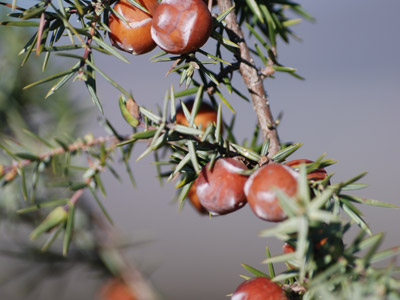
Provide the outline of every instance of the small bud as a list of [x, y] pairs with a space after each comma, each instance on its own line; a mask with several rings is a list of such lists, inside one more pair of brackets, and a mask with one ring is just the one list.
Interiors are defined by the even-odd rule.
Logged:
[[128, 123], [130, 125], [133, 127], [137, 127], [140, 123], [141, 115], [139, 111], [139, 108], [135, 101], [131, 98], [127, 99], [129, 100], [124, 100], [123, 96], [122, 95], [119, 99], [119, 104], [120, 110], [124, 118]]
[[129, 98], [126, 102], [126, 107], [128, 111], [135, 119], [139, 120], [141, 119], [141, 115], [139, 109], [139, 107], [136, 102], [133, 98]]
[[34, 230], [30, 235], [30, 239], [33, 240], [35, 239], [45, 232], [52, 229], [53, 228], [62, 223], [68, 218], [68, 213], [66, 209], [62, 206], [59, 206], [52, 210], [42, 223], [34, 229]]

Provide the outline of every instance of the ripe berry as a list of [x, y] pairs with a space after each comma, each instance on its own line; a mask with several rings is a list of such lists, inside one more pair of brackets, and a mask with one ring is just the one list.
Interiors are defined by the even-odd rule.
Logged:
[[[202, 130], [205, 130], [210, 123], [216, 123], [217, 121], [217, 113], [212, 106], [204, 102], [202, 102], [194, 120], [195, 125], [199, 127], [201, 125]], [[176, 122], [179, 124], [183, 125], [188, 126], [189, 124], [184, 114], [182, 107], [177, 108], [176, 118]], [[185, 103], [186, 106], [191, 113], [194, 101], [190, 100]]]
[[132, 290], [123, 282], [119, 279], [112, 279], [103, 286], [100, 292], [100, 300], [136, 300], [138, 299], [134, 294]]
[[273, 282], [269, 278], [263, 277], [258, 277], [251, 279], [244, 282], [239, 286], [233, 294], [231, 300], [288, 300], [284, 292], [278, 284]]
[[[284, 243], [284, 245], [282, 247], [283, 252], [286, 254], [292, 253], [296, 251], [294, 247], [293, 247], [289, 244], [288, 243]], [[296, 267], [292, 264], [288, 264], [288, 266], [292, 269], [293, 269]]]
[[284, 253], [287, 254], [295, 252], [295, 250], [292, 246], [287, 243], [284, 243], [284, 245], [282, 247]]
[[249, 204], [253, 212], [260, 218], [264, 220], [275, 222], [283, 221], [287, 217], [280, 205], [275, 189], [279, 189], [290, 197], [296, 196], [297, 190], [297, 181], [298, 173], [289, 167], [276, 163], [272, 163], [267, 165], [262, 166], [251, 175], [245, 185], [245, 193]]
[[205, 3], [201, 0], [163, 0], [154, 13], [151, 30], [151, 34], [153, 39], [159, 47], [169, 53], [176, 54], [185, 54], [197, 50], [205, 44], [211, 34], [212, 26], [212, 17]]
[[[307, 174], [307, 179], [310, 180], [314, 180], [316, 181], [325, 179], [328, 175], [328, 174], [325, 169], [317, 169]], [[306, 159], [296, 159], [298, 160], [293, 160], [285, 163], [285, 165], [286, 165], [293, 168], [301, 166], [299, 165], [301, 164], [306, 164], [313, 163], [313, 161]]]
[[187, 195], [188, 199], [189, 197], [190, 202], [195, 209], [201, 214], [208, 214], [208, 212], [201, 204], [198, 198], [196, 191], [196, 183], [193, 183]]
[[231, 158], [221, 158], [216, 160], [211, 170], [209, 168], [209, 163], [204, 166], [195, 182], [196, 186], [196, 192], [201, 205], [207, 209], [211, 214], [218, 215], [226, 214], [236, 210], [242, 207], [246, 204], [246, 198], [243, 189], [248, 176], [240, 173], [248, 168], [241, 161]]
[[120, 14], [128, 23], [129, 25], [112, 13], [110, 14], [109, 21], [109, 25], [110, 31], [109, 35], [112, 45], [124, 51], [137, 55], [143, 54], [149, 52], [156, 47], [156, 43], [152, 40], [150, 30], [151, 26], [152, 16], [158, 5], [158, 0], [139, 0], [137, 1], [151, 13], [149, 14], [132, 5], [126, 0], [119, 0], [114, 7], [114, 10]]
[[[316, 227], [310, 228], [309, 235], [307, 238], [310, 248], [307, 252], [307, 255], [313, 255], [318, 271], [318, 272], [327, 268], [331, 264], [336, 262], [339, 257], [343, 255], [344, 247], [343, 239], [342, 238], [342, 234], [338, 228], [341, 225], [333, 224], [326, 224], [322, 223]], [[296, 244], [293, 239], [293, 241], [284, 244], [282, 248], [284, 253], [288, 254], [296, 251]], [[295, 264], [298, 266], [300, 262], [299, 261]], [[290, 267], [294, 268], [295, 267], [289, 264]], [[292, 237], [295, 238], [295, 235]]]

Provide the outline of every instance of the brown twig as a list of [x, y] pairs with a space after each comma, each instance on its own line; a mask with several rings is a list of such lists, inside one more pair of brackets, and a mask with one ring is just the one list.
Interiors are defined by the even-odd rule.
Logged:
[[14, 9], [12, 10], [16, 9], [21, 11], [25, 11], [25, 9], [21, 7], [17, 6], [16, 5], [3, 2], [0, 2], [0, 6], [1, 5]]
[[[79, 141], [67, 146], [66, 148], [62, 147], [58, 147], [52, 150], [37, 156], [40, 161], [42, 161], [54, 156], [68, 152], [74, 152], [79, 150], [84, 151], [88, 150], [90, 147], [98, 145], [105, 143], [110, 142], [115, 145], [120, 141], [114, 136], [108, 136], [106, 137], [101, 137], [95, 138], [85, 143], [86, 142]], [[32, 163], [33, 161], [28, 159], [24, 159], [17, 162], [15, 162], [10, 166], [4, 166], [2, 173], [7, 174], [13, 172]]]
[[85, 189], [83, 188], [81, 189], [80, 189], [76, 191], [75, 192], [70, 199], [70, 204], [68, 205], [75, 205], [83, 194]]
[[96, 19], [91, 23], [91, 27], [89, 32], [90, 36], [87, 39], [85, 46], [85, 51], [83, 57], [85, 59], [82, 59], [80, 65], [80, 69], [79, 73], [82, 74], [83, 74], [83, 70], [82, 69], [85, 65], [87, 60], [92, 52], [91, 46], [93, 39], [93, 37], [95, 34], [96, 33], [95, 28], [97, 21], [98, 17], [96, 17]]
[[[240, 64], [240, 72], [246, 86], [250, 93], [254, 109], [256, 113], [259, 125], [264, 139], [270, 139], [270, 144], [268, 156], [269, 158], [278, 152], [280, 148], [279, 138], [271, 111], [269, 106], [269, 102], [264, 88], [262, 79], [255, 65], [249, 49], [245, 41], [243, 32], [242, 31], [236, 20], [236, 13], [233, 11], [226, 17], [227, 31], [230, 39], [239, 45], [240, 49], [240, 57], [238, 57]], [[218, 0], [218, 5], [221, 12], [225, 11], [234, 5], [231, 0]]]

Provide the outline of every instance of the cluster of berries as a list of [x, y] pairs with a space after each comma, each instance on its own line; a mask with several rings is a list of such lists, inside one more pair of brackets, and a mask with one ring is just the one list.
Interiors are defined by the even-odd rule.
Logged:
[[212, 29], [212, 18], [211, 14], [203, 0], [164, 0], [159, 4], [157, 0], [137, 0], [140, 5], [148, 11], [148, 13], [134, 6], [127, 0], [119, 0], [114, 7], [114, 12], [110, 15], [108, 24], [110, 29], [109, 36], [112, 44], [116, 47], [124, 51], [137, 55], [143, 54], [149, 52], [154, 49], [157, 45], [166, 52], [174, 54], [185, 54], [196, 50], [203, 46], [210, 36]]
[[[249, 176], [247, 165], [238, 157], [221, 157], [215, 161], [211, 168], [209, 163], [204, 166], [188, 193], [188, 197], [195, 208], [202, 214], [222, 215], [230, 213], [248, 204], [256, 216], [266, 221], [277, 222], [283, 221], [287, 217], [281, 207], [277, 194], [277, 189], [291, 197], [297, 195], [297, 179], [299, 175], [295, 168], [304, 163], [313, 162], [303, 159], [291, 161], [284, 164], [270, 163], [260, 167]], [[157, 45], [166, 52], [174, 54], [185, 54], [196, 50], [203, 46], [211, 35], [212, 27], [212, 18], [204, 0], [164, 0], [159, 4], [157, 0], [137, 0], [148, 12], [148, 13], [130, 4], [129, 0], [119, 0], [114, 7], [114, 12], [109, 16], [110, 40], [114, 46], [124, 51], [138, 55], [146, 53], [154, 49]], [[258, 277], [246, 281], [240, 285], [232, 295], [232, 300], [284, 300], [288, 299], [281, 287], [266, 277]], [[194, 121], [197, 126], [205, 129], [211, 123], [217, 123], [217, 114], [211, 105], [202, 103]], [[106, 291], [104, 299], [114, 299], [115, 294], [130, 295], [125, 299], [136, 299], [124, 285], [119, 283], [111, 285]], [[322, 180], [328, 175], [324, 169], [318, 169], [307, 175], [309, 180]], [[177, 109], [176, 122], [182, 125], [189, 125], [182, 109]], [[284, 252], [289, 253], [295, 251], [290, 245], [284, 244]], [[190, 102], [185, 104], [190, 111], [194, 102]]]
[[[215, 161], [210, 169], [210, 162], [203, 167], [188, 193], [188, 197], [192, 205], [202, 214], [223, 215], [237, 210], [247, 203], [256, 216], [264, 220], [274, 222], [280, 222], [288, 218], [281, 207], [277, 193], [278, 189], [289, 197], [293, 197], [297, 194], [299, 174], [296, 169], [301, 164], [314, 163], [306, 159], [293, 160], [283, 164], [277, 163], [270, 163], [260, 167], [250, 175], [247, 166], [240, 158], [221, 157]], [[257, 277], [241, 283], [232, 296], [231, 300], [289, 300], [281, 286], [265, 277]], [[203, 102], [194, 120], [195, 125], [205, 130], [212, 123], [217, 123], [217, 114], [213, 107]], [[307, 174], [307, 179], [317, 181], [325, 179], [328, 175], [325, 169], [320, 168]], [[183, 125], [189, 125], [182, 108], [178, 108], [176, 116], [177, 123]], [[327, 238], [321, 229], [319, 240], [316, 244], [316, 253], [326, 244]], [[295, 252], [295, 248], [285, 242], [282, 252], [287, 253]], [[193, 106], [193, 100], [185, 104], [190, 112]]]
[[[221, 157], [215, 161], [210, 169], [210, 162], [204, 166], [189, 191], [188, 196], [191, 202], [198, 211], [203, 214], [222, 215], [230, 213], [242, 207], [248, 202], [250, 207], [257, 217], [267, 221], [278, 222], [285, 220], [287, 216], [281, 207], [277, 194], [278, 189], [290, 197], [294, 197], [297, 193], [297, 180], [299, 173], [294, 169], [303, 163], [312, 163], [312, 161], [304, 159], [300, 159], [287, 162], [285, 164], [271, 163], [262, 166], [250, 175], [248, 175], [249, 171], [245, 163], [238, 157]], [[204, 129], [211, 123], [215, 123], [217, 119], [217, 113], [211, 106], [203, 102], [195, 118], [194, 123]], [[328, 175], [325, 169], [318, 169], [306, 175], [309, 180], [323, 180]], [[189, 125], [181, 108], [177, 110], [176, 120], [178, 124]], [[191, 110], [193, 103], [189, 102], [186, 106]]]

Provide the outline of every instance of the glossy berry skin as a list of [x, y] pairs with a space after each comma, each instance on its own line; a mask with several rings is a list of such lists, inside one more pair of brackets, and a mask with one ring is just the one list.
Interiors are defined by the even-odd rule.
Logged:
[[151, 34], [153, 39], [160, 48], [169, 53], [176, 54], [185, 54], [197, 50], [205, 44], [211, 34], [212, 26], [212, 17], [205, 3], [201, 0], [163, 0], [154, 13], [151, 30]]
[[216, 160], [211, 171], [208, 164], [204, 166], [195, 182], [196, 186], [196, 192], [201, 205], [213, 215], [223, 215], [234, 211], [242, 207], [246, 204], [246, 198], [243, 189], [248, 176], [240, 173], [248, 168], [241, 161], [231, 158], [221, 158]]
[[297, 181], [298, 173], [291, 168], [277, 163], [272, 163], [267, 165], [262, 166], [251, 175], [245, 185], [245, 193], [249, 204], [253, 212], [260, 218], [267, 221], [276, 222], [283, 221], [287, 217], [281, 207], [275, 190], [278, 189], [290, 197], [297, 195]]
[[109, 35], [112, 45], [124, 51], [137, 55], [143, 54], [149, 52], [156, 47], [156, 43], [152, 40], [150, 31], [152, 19], [151, 15], [154, 13], [158, 5], [158, 0], [139, 0], [138, 2], [150, 12], [150, 15], [132, 5], [126, 0], [119, 0], [114, 7], [114, 10], [120, 14], [130, 24], [128, 25], [111, 12], [108, 25], [110, 29]]
[[284, 292], [279, 285], [273, 282], [269, 278], [263, 277], [257, 277], [252, 279], [251, 279], [244, 282], [239, 286], [233, 294], [231, 300], [288, 300], [288, 299]]
[[189, 197], [190, 202], [197, 212], [203, 215], [209, 214], [208, 213], [208, 212], [201, 204], [198, 198], [196, 191], [196, 185], [197, 184], [193, 183], [187, 195], [188, 199]]
[[[194, 120], [195, 125], [199, 127], [201, 126], [202, 130], [205, 130], [208, 126], [209, 124], [218, 122], [217, 121], [217, 113], [212, 106], [204, 102], [202, 102], [199, 108], [199, 110]], [[189, 126], [189, 124], [187, 120], [183, 111], [182, 107], [177, 108], [176, 116], [176, 120], [177, 124], [180, 124], [185, 126]], [[195, 101], [191, 100], [185, 103], [185, 104], [189, 111], [191, 112], [193, 105], [194, 102]]]
[[112, 279], [103, 286], [100, 292], [99, 299], [100, 300], [137, 300], [139, 299], [135, 296], [134, 296], [130, 288], [124, 283], [119, 279]]
[[[316, 181], [325, 179], [328, 175], [328, 174], [325, 169], [317, 169], [307, 174], [307, 179]], [[313, 161], [306, 159], [296, 159], [298, 160], [293, 160], [285, 163], [285, 165], [293, 168], [298, 167], [302, 164], [306, 164], [313, 163]]]

